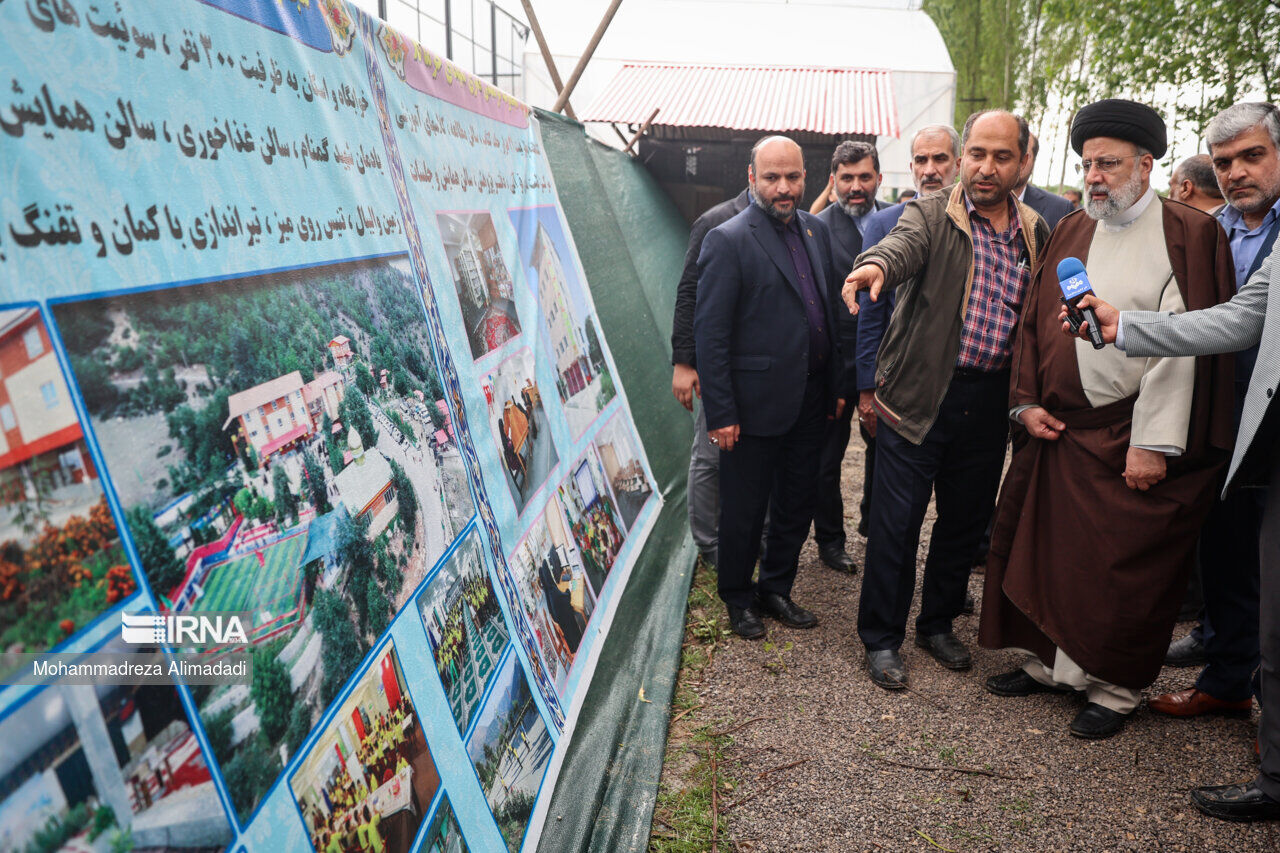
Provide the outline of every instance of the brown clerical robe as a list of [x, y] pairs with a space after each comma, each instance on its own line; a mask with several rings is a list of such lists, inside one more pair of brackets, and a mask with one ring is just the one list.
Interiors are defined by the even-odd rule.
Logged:
[[[1015, 454], [999, 498], [986, 574], [979, 640], [987, 648], [1019, 647], [1031, 650], [1052, 668], [1057, 646], [1091, 676], [1137, 690], [1149, 685], [1159, 672], [1194, 559], [1194, 547], [1232, 443], [1232, 362], [1230, 356], [1196, 358], [1194, 387], [1184, 453], [1167, 458], [1167, 477], [1146, 492], [1129, 490], [1123, 478], [1137, 394], [1094, 408], [1083, 390], [1075, 340], [1063, 334], [1058, 316], [1062, 301], [1055, 268], [1062, 259], [1073, 256], [1086, 263], [1098, 223], [1079, 210], [1063, 219], [1055, 230], [1027, 294], [1014, 343], [1010, 406], [1041, 405], [1068, 427], [1056, 441], [1033, 439]], [[1187, 310], [1203, 309], [1231, 298], [1234, 282], [1228, 239], [1215, 219], [1189, 206], [1160, 199], [1168, 261]]]

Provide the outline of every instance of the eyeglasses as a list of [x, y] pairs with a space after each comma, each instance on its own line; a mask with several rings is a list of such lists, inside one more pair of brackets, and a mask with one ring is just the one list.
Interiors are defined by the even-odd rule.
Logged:
[[1119, 166], [1122, 160], [1142, 156], [1139, 154], [1135, 154], [1118, 157], [1106, 157], [1093, 160], [1087, 159], [1076, 165], [1075, 170], [1077, 174], [1082, 175], [1086, 174], [1090, 171], [1092, 167], [1096, 166], [1099, 171], [1105, 174], [1109, 174], [1115, 171]]

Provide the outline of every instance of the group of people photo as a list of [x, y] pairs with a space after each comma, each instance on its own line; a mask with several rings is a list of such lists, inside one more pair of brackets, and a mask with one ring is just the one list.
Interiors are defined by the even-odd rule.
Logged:
[[[1270, 404], [1280, 378], [1280, 321], [1267, 304], [1280, 279], [1270, 255], [1280, 226], [1280, 109], [1271, 103], [1239, 102], [1214, 116], [1203, 133], [1207, 152], [1175, 164], [1166, 195], [1153, 187], [1171, 135], [1158, 111], [1134, 100], [1105, 99], [1076, 110], [1069, 131], [1082, 189], [1051, 193], [1029, 184], [1040, 144], [1023, 117], [1000, 109], [975, 112], [960, 130], [940, 124], [919, 129], [909, 143], [914, 190], [893, 205], [882, 203], [879, 153], [869, 141], [839, 143], [810, 212], [800, 209], [808, 180], [802, 148], [786, 136], [765, 136], [751, 150], [745, 191], [704, 213], [693, 225], [672, 323], [673, 395], [697, 416], [689, 472], [689, 525], [704, 562], [713, 566], [731, 630], [747, 640], [766, 637], [765, 618], [795, 629], [813, 628], [820, 617], [791, 598], [802, 547], [812, 532], [821, 564], [850, 575], [860, 572], [847, 544], [840, 472], [856, 421], [866, 452], [857, 534], [867, 539], [856, 611], [856, 636], [868, 680], [885, 690], [911, 690], [901, 647], [907, 638], [943, 668], [968, 671], [975, 653], [954, 633], [955, 619], [978, 612], [978, 645], [1008, 654], [1017, 666], [985, 680], [984, 689], [1003, 700], [1061, 692], [1084, 700], [1064, 729], [1073, 737], [1099, 741], [1119, 734], [1145, 699], [1150, 712], [1184, 718], [1261, 710], [1256, 779], [1192, 789], [1191, 802], [1207, 816], [1236, 821], [1280, 819], [1280, 715], [1267, 712], [1280, 695], [1280, 502], [1266, 499], [1280, 484], [1280, 416]], [[1204, 667], [1184, 690], [1143, 696], [1165, 665]], [[931, 505], [935, 508], [913, 630], [909, 632], [922, 528]], [[1192, 635], [1170, 642], [1187, 601], [1201, 606]], [[985, 572], [977, 602], [967, 591], [975, 566]]]

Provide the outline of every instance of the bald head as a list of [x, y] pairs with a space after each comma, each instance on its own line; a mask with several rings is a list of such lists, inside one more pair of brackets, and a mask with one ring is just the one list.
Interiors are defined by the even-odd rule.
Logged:
[[770, 216], [785, 222], [791, 219], [804, 192], [804, 180], [805, 174], [802, 150], [793, 140], [783, 136], [769, 136], [761, 140], [753, 147], [748, 176], [753, 201]]
[[781, 135], [772, 135], [760, 139], [751, 150], [750, 164], [751, 168], [756, 168], [759, 154], [767, 149], [772, 153], [776, 153], [788, 151], [793, 151], [802, 157], [800, 146], [788, 137]]

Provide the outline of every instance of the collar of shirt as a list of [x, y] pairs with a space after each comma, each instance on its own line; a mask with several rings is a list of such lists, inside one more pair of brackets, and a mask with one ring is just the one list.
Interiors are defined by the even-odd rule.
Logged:
[[1025, 195], [1029, 184], [1027, 184], [1022, 187], [1022, 189], [1015, 194], [1016, 198], [1019, 202], [1025, 202]]
[[865, 233], [865, 224], [870, 216], [877, 211], [873, 200], [872, 206], [867, 213], [860, 215], [855, 215], [851, 214], [840, 204], [836, 203], [837, 209], [851, 220], [857, 229], [860, 235]]
[[1123, 230], [1128, 227], [1142, 215], [1156, 197], [1156, 193], [1153, 188], [1149, 187], [1146, 191], [1133, 205], [1112, 217], [1101, 219], [1100, 223], [1104, 230], [1112, 232]]
[[779, 233], [789, 230], [798, 235], [800, 232], [797, 215], [793, 213], [789, 221], [785, 222], [771, 215], [769, 217], [770, 221]]
[[[1250, 229], [1245, 222], [1242, 213], [1233, 206], [1228, 204], [1219, 209], [1217, 217], [1234, 243], [1239, 236], [1252, 236], [1262, 233], [1271, 226], [1280, 214], [1280, 198], [1267, 212], [1262, 223], [1255, 229]], [[1237, 232], [1242, 232], [1238, 236]]]
[[967, 193], [963, 193], [966, 209], [969, 215], [971, 222], [975, 219], [981, 220], [994, 235], [994, 238], [1006, 243], [1011, 242], [1020, 231], [1021, 226], [1016, 204], [1012, 195], [1008, 197], [1009, 215], [1009, 227], [1003, 232], [996, 233], [988, 218], [979, 212], [968, 197]]

